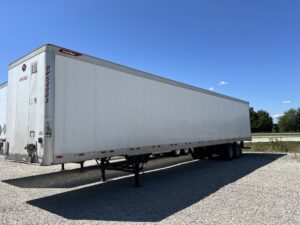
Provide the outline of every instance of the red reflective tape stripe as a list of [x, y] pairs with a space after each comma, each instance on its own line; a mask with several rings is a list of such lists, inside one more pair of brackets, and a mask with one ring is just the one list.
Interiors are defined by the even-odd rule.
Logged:
[[19, 81], [24, 81], [28, 79], [28, 76], [24, 76], [20, 78]]
[[62, 159], [64, 157], [61, 155], [55, 157], [58, 159]]

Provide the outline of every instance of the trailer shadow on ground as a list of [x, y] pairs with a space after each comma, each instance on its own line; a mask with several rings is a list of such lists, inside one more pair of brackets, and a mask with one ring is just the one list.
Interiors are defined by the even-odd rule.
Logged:
[[[101, 181], [101, 175], [100, 168], [95, 165], [90, 165], [83, 168], [83, 173], [79, 168], [75, 169], [67, 169], [63, 171], [60, 171], [36, 175], [17, 178], [13, 179], [3, 180], [5, 183], [22, 188], [72, 188], [76, 187], [90, 184]], [[188, 163], [194, 161], [190, 155], [178, 157], [170, 157], [161, 155], [150, 159], [148, 163], [145, 166], [145, 171], [160, 168], [164, 168], [170, 166], [179, 165], [182, 163]], [[124, 176], [128, 176], [128, 173], [119, 171], [111, 171], [109, 170], [105, 173], [108, 180]], [[143, 175], [141, 177], [143, 180]], [[68, 164], [65, 166], [68, 167]]]
[[282, 154], [247, 153], [239, 160], [234, 160], [229, 162], [217, 160], [193, 161], [166, 169], [153, 171], [146, 174], [142, 180], [143, 186], [140, 188], [132, 188], [132, 178], [126, 178], [109, 182], [98, 184], [91, 186], [29, 201], [27, 203], [34, 206], [68, 219], [77, 220], [125, 221], [140, 222], [158, 222], [198, 202], [226, 185], [236, 181], [243, 177], [285, 155]]

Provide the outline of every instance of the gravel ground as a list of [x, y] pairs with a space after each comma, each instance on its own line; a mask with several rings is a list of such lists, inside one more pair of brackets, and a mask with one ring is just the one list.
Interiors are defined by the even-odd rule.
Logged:
[[241, 159], [228, 162], [219, 159], [196, 161], [189, 156], [184, 156], [176, 158], [168, 157], [152, 160], [147, 164], [145, 173], [142, 177], [142, 188], [132, 188], [133, 178], [124, 173], [118, 172], [108, 172], [109, 182], [103, 183], [99, 181], [100, 177], [99, 169], [93, 166], [93, 162], [89, 162], [85, 172], [80, 173], [78, 164], [66, 164], [66, 171], [60, 172], [60, 166], [43, 167], [5, 161], [0, 155], [0, 224], [123, 224], [146, 224], [280, 224], [300, 224], [300, 161], [291, 154], [246, 153]]

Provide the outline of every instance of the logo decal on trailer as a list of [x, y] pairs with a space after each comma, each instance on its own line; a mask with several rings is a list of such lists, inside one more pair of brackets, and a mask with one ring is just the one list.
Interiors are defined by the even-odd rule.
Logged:
[[24, 76], [19, 79], [20, 82], [24, 81], [28, 79], [28, 76]]
[[50, 66], [49, 64], [46, 68], [45, 81], [45, 103], [47, 104], [49, 101], [49, 91], [50, 79], [50, 75], [49, 75], [51, 71], [50, 70]]
[[67, 49], [63, 48], [62, 48], [59, 50], [59, 52], [73, 56], [77, 56], [75, 57], [80, 56], [83, 54]]
[[49, 121], [47, 121], [46, 123], [46, 127], [45, 131], [46, 129], [45, 133], [47, 137], [52, 137], [52, 123]]

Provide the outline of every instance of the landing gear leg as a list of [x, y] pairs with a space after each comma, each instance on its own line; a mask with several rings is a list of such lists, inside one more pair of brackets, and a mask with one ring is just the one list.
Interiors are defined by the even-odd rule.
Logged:
[[134, 187], [138, 187], [142, 186], [140, 184], [140, 175], [139, 177], [140, 169], [140, 164], [138, 161], [134, 163], [134, 176], [135, 174], [134, 179]]
[[102, 181], [106, 181], [105, 170], [105, 158], [101, 158], [101, 162], [100, 166], [101, 170], [101, 175]]
[[80, 162], [80, 171], [81, 173], [84, 172], [84, 168], [83, 170], [84, 166], [84, 162]]
[[141, 187], [140, 182], [140, 173], [143, 169], [144, 165], [148, 160], [149, 159], [149, 155], [139, 155], [135, 156], [127, 156], [127, 160], [129, 164], [133, 170], [132, 172], [134, 173], [134, 187]]
[[134, 187], [140, 187], [140, 173], [143, 169], [144, 164], [148, 161], [150, 155], [146, 154], [146, 155], [126, 156], [125, 155], [126, 160], [124, 161], [109, 163], [110, 158], [106, 158], [96, 159], [96, 164], [100, 167], [101, 171], [101, 175], [102, 181], [106, 181], [106, 176], [105, 171], [108, 170], [122, 171], [132, 173], [134, 174]]

